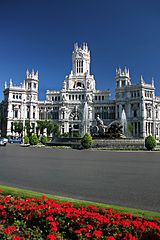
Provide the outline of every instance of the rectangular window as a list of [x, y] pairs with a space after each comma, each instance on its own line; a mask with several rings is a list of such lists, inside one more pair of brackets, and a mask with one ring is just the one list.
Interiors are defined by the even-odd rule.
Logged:
[[137, 117], [137, 110], [134, 110], [134, 117]]
[[76, 64], [77, 72], [78, 74], [79, 66], [78, 68], [78, 63], [79, 63], [77, 59]]
[[18, 110], [15, 110], [15, 118], [18, 118]]
[[140, 122], [138, 122], [138, 135], [140, 135]]
[[33, 112], [33, 119], [35, 119], [35, 112]]
[[11, 122], [11, 132], [13, 132], [14, 131], [13, 122]]
[[71, 95], [69, 95], [69, 100], [71, 100]]
[[102, 100], [104, 101], [104, 96], [102, 96]]
[[137, 122], [135, 122], [135, 133], [137, 136]]
[[34, 83], [34, 87], [36, 90], [36, 83]]
[[30, 106], [27, 106], [27, 118], [30, 118]]
[[125, 85], [125, 81], [122, 81], [122, 87], [126, 86]]

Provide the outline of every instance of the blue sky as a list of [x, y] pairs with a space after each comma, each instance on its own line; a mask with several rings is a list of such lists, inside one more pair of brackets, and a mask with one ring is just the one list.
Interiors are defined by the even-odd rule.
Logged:
[[0, 0], [0, 100], [3, 100], [3, 90], [4, 82], [12, 78], [15, 84], [19, 84], [25, 77], [26, 68], [39, 70], [39, 99], [44, 99], [46, 89], [55, 90], [61, 89], [64, 78], [71, 71], [71, 56], [74, 42], [82, 43], [87, 42], [91, 51], [91, 71], [95, 77], [97, 85], [97, 89], [110, 89], [114, 99], [115, 79], [115, 68], [127, 66], [130, 70], [132, 82], [137, 84], [142, 73], [146, 82], [151, 82], [152, 75], [155, 78], [156, 94], [160, 96], [160, 0], [83, 0], [79, 1], [75, 0]]

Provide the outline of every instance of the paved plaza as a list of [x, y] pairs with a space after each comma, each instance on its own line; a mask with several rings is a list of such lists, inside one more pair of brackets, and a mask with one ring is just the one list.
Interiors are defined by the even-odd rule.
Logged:
[[160, 206], [159, 202], [160, 196], [160, 189], [159, 185], [160, 181], [160, 152], [124, 152], [80, 150], [64, 149], [34, 148], [32, 147], [26, 148], [16, 145], [9, 144], [5, 147], [0, 147], [0, 184], [21, 188], [68, 197], [112, 204], [155, 211], [160, 211]]

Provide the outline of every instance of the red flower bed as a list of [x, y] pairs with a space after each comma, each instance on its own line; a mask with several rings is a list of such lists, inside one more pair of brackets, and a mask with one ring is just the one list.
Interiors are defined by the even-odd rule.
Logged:
[[54, 200], [43, 197], [39, 199], [33, 198], [28, 198], [24, 199], [11, 196], [5, 196], [0, 193], [0, 239], [22, 240], [27, 239], [35, 239], [40, 240], [44, 239], [49, 240], [59, 239], [67, 240], [86, 239], [91, 240], [95, 239], [112, 240], [156, 240], [160, 239], [160, 220], [156, 219], [152, 221], [146, 220], [142, 218], [134, 217], [130, 214], [121, 214], [118, 212], [111, 209], [102, 209], [92, 206], [85, 207], [83, 206], [77, 207], [73, 204], [64, 202], [58, 203]]

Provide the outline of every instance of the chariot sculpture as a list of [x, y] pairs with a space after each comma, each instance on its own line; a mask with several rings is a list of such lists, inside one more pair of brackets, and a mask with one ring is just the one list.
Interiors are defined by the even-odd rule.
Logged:
[[105, 125], [103, 122], [103, 120], [99, 118], [99, 114], [96, 119], [96, 124], [95, 126], [91, 126], [90, 131], [92, 137], [103, 138], [112, 138], [110, 139], [119, 138], [125, 138], [125, 135], [123, 133], [123, 126], [121, 122], [116, 120], [109, 124], [110, 125]]

